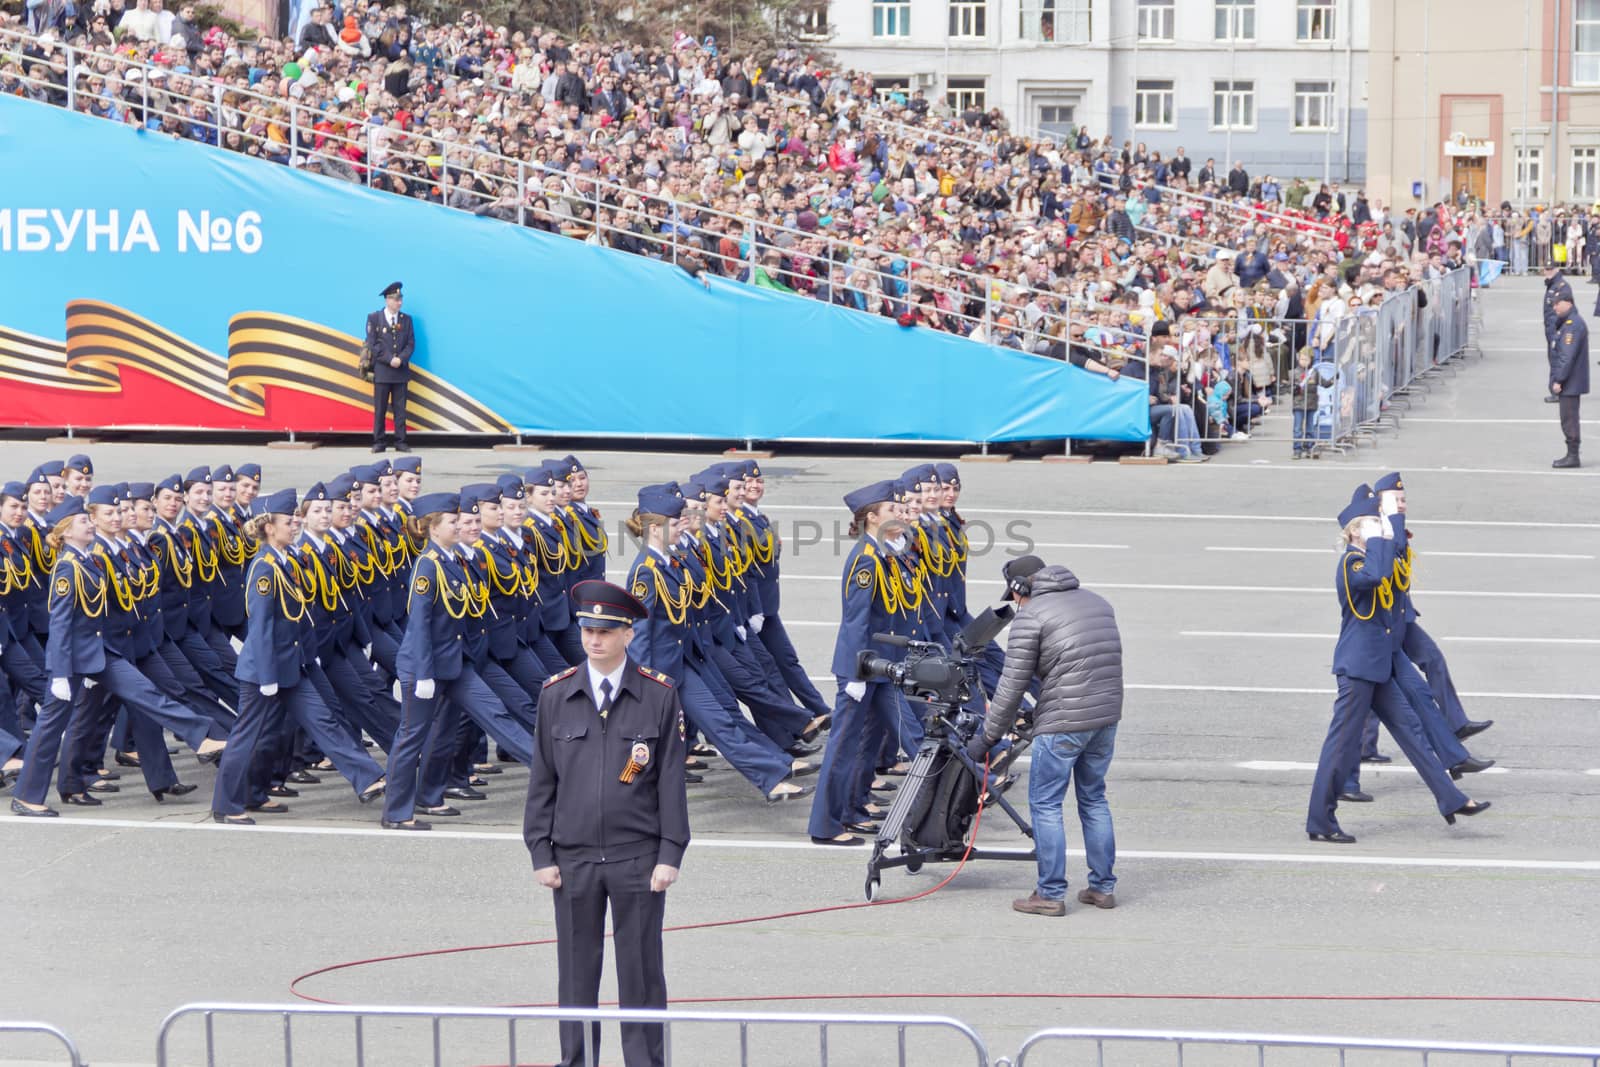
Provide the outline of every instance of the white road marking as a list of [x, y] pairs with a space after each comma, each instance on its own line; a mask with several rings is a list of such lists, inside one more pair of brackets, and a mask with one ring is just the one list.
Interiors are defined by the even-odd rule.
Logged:
[[[1123, 583], [1094, 581], [1089, 584], [1095, 590], [1258, 594], [1291, 594], [1325, 596], [1330, 592], [1327, 586], [1301, 586], [1279, 585], [1264, 586], [1158, 583]], [[1449, 597], [1532, 600], [1600, 600], [1600, 592], [1551, 592], [1516, 590], [1449, 590], [1417, 587], [1418, 595], [1428, 598]], [[782, 581], [811, 581], [839, 583], [842, 577], [836, 575], [784, 574]], [[1000, 580], [968, 577], [967, 585], [1003, 585]], [[785, 618], [785, 625], [798, 625]]]
[[[961, 513], [1026, 517], [1202, 521], [1276, 522], [1312, 523], [1332, 527], [1332, 520], [1326, 515], [1312, 516], [1230, 513], [1145, 512], [1007, 509], [961, 506]], [[1549, 522], [1527, 521], [1455, 520], [1408, 518], [1408, 527], [1479, 527], [1529, 529], [1600, 529], [1600, 522]], [[830, 522], [837, 518], [842, 530], [846, 517], [837, 505], [830, 503], [808, 504], [763, 504], [763, 511], [806, 512], [822, 516]], [[595, 506], [633, 508], [635, 501], [596, 501]], [[1468, 473], [1464, 468], [1442, 468], [1452, 473]], [[1310, 469], [1301, 463], [1293, 465], [1292, 469]], [[1529, 471], [1512, 471], [1517, 474], [1536, 473]], [[1417, 470], [1407, 467], [1407, 474]]]
[[[1196, 693], [1228, 693], [1274, 695], [1308, 695], [1332, 698], [1336, 693], [1335, 687], [1264, 687], [1221, 685], [1138, 683], [1129, 682], [1123, 687], [1127, 690]], [[1459, 691], [1458, 695], [1465, 698], [1492, 700], [1572, 701], [1600, 701], [1600, 694]], [[810, 680], [819, 684], [831, 684], [837, 682], [833, 675], [809, 675]], [[1599, 769], [1590, 773], [1600, 774]], [[785, 620], [786, 625], [794, 625]]]
[[[1361, 855], [1346, 851], [1313, 854], [1144, 850], [1118, 849], [1118, 858], [1184, 862], [1209, 861], [1251, 864], [1328, 864], [1407, 867], [1600, 872], [1600, 860], [1498, 859]], [[219, 832], [231, 834], [278, 834], [344, 837], [380, 837], [410, 845], [432, 841], [480, 841], [522, 846], [521, 833], [488, 831], [435, 831], [413, 835], [370, 827], [286, 826], [229, 827], [209, 822], [144, 821], [69, 817], [55, 820], [13, 818], [0, 822], [0, 827], [27, 827], [38, 830], [89, 827], [98, 829]], [[807, 841], [736, 839], [709, 840], [696, 837], [689, 846], [691, 850], [700, 848], [751, 851], [808, 851], [860, 862], [864, 851], [814, 845]], [[1083, 850], [1068, 849], [1068, 855], [1081, 858]]]
[[1132, 546], [1125, 544], [1073, 543], [1031, 542], [1037, 548], [1104, 550], [1129, 550]]
[[[1490, 636], [1468, 636], [1446, 635], [1441, 640], [1459, 642], [1470, 642], [1495, 644], [1580, 645], [1588, 646], [1600, 645], [1600, 638], [1565, 638]], [[1263, 631], [1230, 631], [1182, 630], [1180, 636], [1207, 638], [1267, 638], [1333, 640], [1337, 638], [1337, 633], [1318, 633]]]
[[[1589, 554], [1485, 552], [1443, 551], [1427, 549], [1424, 557], [1484, 559], [1592, 560], [1597, 557]], [[1331, 559], [1337, 557], [1339, 550], [1335, 548], [1290, 547], [1206, 546], [1205, 551], [1214, 552], [1256, 554], [1260, 553], [1277, 554], [1304, 554], [1325, 556]]]
[[[1318, 765], [1312, 762], [1257, 760], [1240, 762], [1233, 765], [1237, 768], [1248, 770], [1273, 771], [1315, 771]], [[1379, 764], [1362, 763], [1361, 774], [1373, 773], [1384, 774], [1398, 773], [1412, 775], [1416, 775], [1416, 769], [1407, 763]], [[1511, 769], [1496, 766], [1476, 773], [1502, 775], [1511, 773]]]

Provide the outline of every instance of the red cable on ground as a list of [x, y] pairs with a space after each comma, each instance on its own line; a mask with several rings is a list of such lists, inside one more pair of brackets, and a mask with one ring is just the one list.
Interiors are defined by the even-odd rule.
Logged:
[[[1600, 997], [1516, 995], [1424, 994], [1232, 994], [1206, 993], [978, 992], [779, 994], [670, 998], [669, 1005], [882, 1000], [1091, 1000], [1249, 1002], [1436, 1002], [1600, 1005]], [[663, 933], [721, 928], [816, 915], [905, 904], [929, 897], [949, 884], [962, 872], [974, 848], [987, 791], [980, 797], [966, 849], [947, 877], [928, 889], [903, 897], [843, 904], [665, 927]], [[525, 941], [423, 950], [331, 964], [302, 974], [290, 981], [290, 994], [307, 1002], [339, 1006], [342, 1002], [317, 997], [299, 990], [301, 984], [322, 975], [383, 963], [505, 949], [554, 945], [556, 937]], [[508, 1009], [558, 1007], [555, 1003], [496, 1005]], [[988, 778], [989, 763], [986, 758], [984, 780]]]

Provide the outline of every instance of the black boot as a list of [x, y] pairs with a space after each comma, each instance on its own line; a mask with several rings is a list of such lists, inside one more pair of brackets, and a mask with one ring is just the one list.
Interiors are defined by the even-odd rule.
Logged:
[[1552, 462], [1552, 467], [1558, 469], [1571, 469], [1580, 467], [1579, 452], [1578, 446], [1569, 445], [1565, 455]]

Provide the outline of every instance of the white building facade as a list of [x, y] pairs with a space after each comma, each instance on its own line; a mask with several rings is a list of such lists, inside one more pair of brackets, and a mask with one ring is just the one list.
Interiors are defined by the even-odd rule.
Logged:
[[1000, 107], [1017, 128], [1059, 134], [1085, 124], [1093, 135], [1145, 143], [1167, 155], [1181, 143], [1191, 159], [1217, 158], [1219, 171], [1241, 158], [1252, 173], [1360, 182], [1365, 173], [1367, 130], [1368, 0], [829, 0], [825, 44], [845, 67], [874, 73], [879, 85], [921, 90], [956, 107]]

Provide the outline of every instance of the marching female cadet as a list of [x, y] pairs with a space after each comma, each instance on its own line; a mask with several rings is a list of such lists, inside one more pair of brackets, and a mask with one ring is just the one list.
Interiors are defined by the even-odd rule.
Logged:
[[[71, 766], [78, 753], [70, 746], [63, 748], [63, 738], [74, 715], [74, 701], [90, 683], [105, 690], [98, 699], [108, 695], [120, 700], [132, 711], [180, 724], [193, 718], [194, 731], [185, 730], [185, 738], [208, 762], [224, 749], [224, 743], [207, 740], [205, 725], [159, 693], [120, 653], [115, 635], [108, 641], [110, 578], [91, 554], [96, 532], [81, 497], [68, 497], [47, 515], [51, 528], [49, 543], [57, 558], [50, 580], [50, 635], [45, 659], [50, 678], [49, 693], [31, 737], [11, 806], [14, 813], [26, 816], [54, 816], [44, 801], [59, 756], [67, 786], [73, 784]], [[85, 791], [67, 793], [68, 803], [99, 803]], [[128, 610], [119, 597], [118, 611]], [[165, 757], [164, 739], [157, 747]]]
[[1405, 543], [1404, 519], [1389, 500], [1381, 502], [1368, 486], [1361, 485], [1339, 517], [1345, 544], [1335, 573], [1335, 591], [1340, 603], [1341, 627], [1332, 665], [1338, 688], [1333, 717], [1321, 751], [1308, 810], [1307, 831], [1312, 841], [1340, 844], [1354, 843], [1356, 839], [1341, 829], [1335, 815], [1341, 789], [1359, 760], [1361, 729], [1368, 709], [1374, 711], [1433, 793], [1442, 816], [1453, 825], [1456, 815], [1475, 815], [1489, 808], [1489, 802], [1472, 802], [1454, 786], [1446, 769], [1405, 721], [1412, 713], [1393, 680], [1395, 609], [1392, 576], [1397, 544]]
[[529, 533], [538, 570], [538, 584], [540, 603], [540, 630], [553, 649], [561, 655], [562, 664], [549, 663], [542, 654], [540, 659], [553, 669], [583, 662], [581, 642], [574, 626], [567, 591], [571, 584], [571, 569], [576, 553], [557, 514], [557, 485], [566, 485], [549, 464], [528, 470], [525, 481], [528, 514], [523, 526]]
[[[419, 496], [413, 503], [413, 534], [427, 540], [413, 567], [405, 632], [396, 661], [402, 694], [402, 722], [390, 754], [391, 782], [382, 824], [386, 829], [427, 830], [431, 825], [414, 817], [421, 787], [444, 789], [459, 715], [466, 714], [522, 763], [530, 757], [531, 737], [510, 715], [477, 673], [467, 649], [468, 635], [489, 608], [487, 588], [470, 579], [456, 550], [461, 504], [459, 494], [436, 493]], [[422, 754], [435, 737], [426, 769], [422, 765]], [[428, 806], [442, 808], [442, 797]]]
[[351, 636], [362, 635], [366, 643], [357, 670], [386, 719], [392, 720], [391, 737], [399, 722], [400, 706], [391, 694], [393, 678], [393, 658], [397, 647], [375, 623], [375, 595], [376, 563], [356, 525], [357, 509], [354, 499], [357, 492], [357, 478], [353, 473], [336, 475], [328, 484], [331, 506], [330, 538], [336, 547], [337, 579], [340, 588], [346, 592], [351, 609], [359, 617]]
[[404, 614], [403, 590], [397, 597], [395, 580], [397, 573], [404, 580], [406, 550], [405, 535], [394, 526], [383, 512], [381, 505], [381, 476], [377, 464], [352, 467], [350, 472], [355, 481], [353, 493], [357, 509], [355, 537], [364, 548], [373, 568], [371, 576], [363, 579], [363, 587], [372, 609], [372, 658], [392, 676], [397, 676], [395, 661], [403, 632]]
[[[335, 495], [321, 482], [312, 486], [300, 503], [301, 531], [294, 546], [302, 587], [312, 625], [313, 663], [325, 677], [334, 702], [329, 703], [330, 710], [347, 725], [353, 739], [359, 744], [363, 730], [383, 751], [389, 751], [399, 724], [398, 709], [390, 707], [392, 700], [379, 701], [365, 677], [373, 672], [361, 649], [372, 642], [363, 618], [354, 608], [356, 593], [341, 583], [343, 554], [330, 538]], [[318, 688], [326, 703], [331, 695]]]
[[[902, 593], [903, 586], [882, 559], [884, 523], [891, 521], [895, 487], [892, 481], [881, 481], [846, 494], [843, 501], [853, 517], [850, 531], [859, 538], [847, 556], [841, 583], [841, 625], [836, 640], [832, 669], [838, 685], [834, 716], [809, 824], [812, 842], [825, 845], [863, 845], [864, 839], [849, 831], [871, 832], [876, 829], [863, 821], [877, 749], [868, 747], [868, 721], [876, 721], [878, 734], [900, 735], [905, 729], [902, 694], [887, 682], [857, 678], [857, 658], [863, 650], [894, 661], [903, 658], [904, 650], [873, 640], [874, 633], [908, 634], [915, 608]], [[902, 746], [912, 750], [920, 741], [920, 732], [914, 737], [899, 737]]]
[[252, 825], [254, 820], [244, 813], [249, 803], [264, 803], [272, 767], [256, 751], [261, 742], [277, 733], [288, 714], [352, 784], [362, 804], [384, 794], [385, 772], [336, 721], [307, 675], [315, 653], [310, 614], [289, 553], [294, 540], [296, 493], [288, 488], [263, 499], [260, 515], [252, 519], [249, 535], [263, 544], [246, 573], [246, 633], [238, 659], [239, 715], [220, 765], [212, 805], [213, 820], [230, 825]]
[[583, 560], [575, 572], [574, 582], [585, 580], [604, 580], [605, 576], [609, 541], [600, 512], [587, 503], [590, 481], [588, 473], [577, 457], [568, 454], [560, 462], [571, 498], [563, 509], [568, 518], [567, 528]]
[[707, 686], [702, 674], [685, 655], [693, 642], [690, 618], [693, 590], [685, 563], [668, 548], [682, 531], [684, 500], [661, 486], [647, 486], [638, 492], [638, 506], [625, 525], [644, 546], [630, 569], [627, 586], [632, 596], [647, 608], [647, 616], [636, 625], [628, 655], [676, 681], [688, 719], [742, 775], [764, 793], [769, 803], [795, 799], [812, 791], [792, 782], [793, 766], [789, 756], [731, 706], [720, 701]]
[[[233, 512], [236, 526], [242, 531], [247, 521], [257, 513], [255, 502], [259, 497], [262, 481], [262, 472], [259, 464], [245, 463], [234, 468], [234, 480], [235, 490]], [[259, 545], [251, 545], [252, 555], [259, 549]]]
[[[15, 739], [23, 737], [23, 726], [14, 709], [12, 698], [19, 698], [26, 709], [43, 702], [46, 689], [43, 650], [35, 636], [32, 624], [33, 605], [50, 572], [37, 569], [37, 557], [31, 543], [35, 532], [28, 522], [25, 485], [12, 481], [0, 489], [0, 671], [9, 688], [0, 711], [0, 728], [6, 728]], [[41, 538], [39, 552], [49, 552]]]
[[500, 491], [501, 517], [500, 533], [507, 544], [513, 548], [521, 577], [521, 598], [518, 602], [519, 620], [519, 639], [544, 669], [552, 673], [564, 668], [565, 658], [544, 632], [542, 627], [543, 607], [540, 585], [539, 547], [535, 532], [528, 523], [528, 491], [524, 487], [524, 475], [509, 474], [500, 476], [496, 483]]
[[55, 507], [49, 475], [42, 466], [32, 470], [25, 485], [27, 500], [24, 526], [19, 531], [20, 540], [30, 559], [35, 581], [24, 594], [29, 606], [29, 622], [40, 653], [39, 662], [43, 664], [43, 647], [46, 642], [49, 626], [48, 599], [49, 579], [54, 567], [55, 553], [46, 540], [51, 527], [46, 516]]
[[[489, 589], [493, 612], [489, 622], [489, 654], [495, 663], [527, 693], [530, 701], [537, 701], [544, 681], [557, 670], [543, 662], [522, 640], [523, 625], [528, 611], [528, 595], [524, 580], [524, 544], [519, 530], [514, 539], [504, 528], [503, 488], [498, 483], [466, 486], [478, 502], [480, 530], [469, 546], [478, 569]], [[524, 494], [518, 482], [513, 501]]]
[[[147, 542], [159, 565], [158, 589], [161, 612], [169, 643], [199, 676], [208, 692], [220, 703], [212, 716], [225, 728], [231, 728], [234, 717], [231, 710], [238, 699], [238, 684], [191, 622], [191, 594], [198, 579], [195, 556], [190, 547], [193, 538], [182, 535], [178, 526], [183, 510], [183, 476], [174, 474], [157, 483], [154, 499], [155, 517]], [[183, 674], [164, 651], [175, 674]]]
[[[225, 584], [219, 547], [205, 518], [211, 506], [211, 474], [209, 468], [202, 466], [191, 471], [183, 480], [183, 509], [177, 520], [178, 532], [193, 559], [193, 580], [188, 590], [190, 624], [213, 651], [224, 672], [232, 674], [236, 666], [236, 655], [228, 636], [219, 626], [216, 613], [217, 601], [226, 599], [227, 589]], [[230, 610], [225, 606], [223, 610], [226, 616]]]
[[236, 495], [235, 474], [231, 466], [224, 464], [211, 471], [211, 505], [204, 517], [218, 558], [218, 572], [212, 607], [213, 624], [223, 639], [242, 638], [244, 627], [244, 605], [243, 572], [253, 556], [232, 510]]
[[822, 717], [824, 730], [831, 719], [831, 708], [811, 682], [781, 619], [780, 559], [782, 552], [782, 539], [769, 517], [759, 509], [765, 494], [764, 474], [757, 461], [748, 459], [743, 465], [744, 500], [740, 509], [740, 520], [749, 526], [749, 544], [763, 618], [757, 632], [760, 640], [770, 654], [786, 686], [800, 704], [814, 715]]

